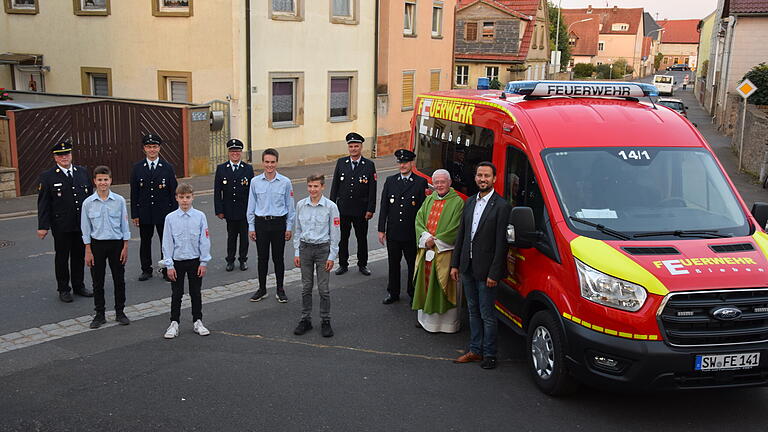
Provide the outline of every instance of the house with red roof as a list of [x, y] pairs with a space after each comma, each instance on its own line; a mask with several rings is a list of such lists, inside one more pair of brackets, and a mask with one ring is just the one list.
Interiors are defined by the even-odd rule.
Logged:
[[454, 88], [476, 88], [479, 77], [497, 78], [502, 85], [509, 81], [527, 79], [547, 79], [550, 51], [548, 13], [546, 0], [459, 0], [457, 7], [454, 41]]
[[[633, 70], [633, 76], [639, 76], [641, 72], [643, 59], [644, 29], [643, 8], [594, 8], [590, 5], [586, 8], [560, 10], [568, 28], [569, 43], [574, 40], [574, 63], [611, 64], [623, 58]], [[598, 32], [595, 36], [595, 26]]]
[[687, 20], [662, 20], [657, 22], [662, 28], [662, 32], [660, 51], [664, 56], [660, 67], [664, 69], [675, 64], [685, 64], [689, 65], [691, 69], [695, 69], [697, 65], [697, 56], [699, 41], [699, 34], [698, 27], [700, 19], [691, 19]]

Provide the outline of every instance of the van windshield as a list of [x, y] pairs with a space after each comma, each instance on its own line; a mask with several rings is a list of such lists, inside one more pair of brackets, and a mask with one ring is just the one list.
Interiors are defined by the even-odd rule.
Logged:
[[670, 84], [674, 81], [672, 76], [655, 76], [654, 79], [654, 83], [657, 83]]
[[451, 175], [453, 188], [466, 195], [472, 195], [478, 191], [474, 178], [475, 166], [482, 161], [491, 161], [494, 138], [494, 132], [490, 129], [452, 121], [423, 116], [418, 116], [415, 137], [416, 168], [421, 172], [429, 176], [437, 169], [446, 169]]
[[647, 147], [635, 148], [610, 147], [582, 149], [551, 149], [541, 153], [554, 186], [565, 217], [574, 232], [598, 239], [616, 239], [597, 227], [572, 220], [575, 218], [598, 224], [631, 237], [638, 235], [644, 239], [675, 238], [671, 234], [647, 235], [654, 232], [693, 231], [708, 231], [710, 236], [749, 236], [750, 227], [737, 199], [710, 153], [700, 149]]

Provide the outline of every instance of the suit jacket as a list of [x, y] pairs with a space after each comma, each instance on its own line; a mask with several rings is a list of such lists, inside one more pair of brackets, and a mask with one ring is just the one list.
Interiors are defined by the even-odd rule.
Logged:
[[[504, 277], [506, 272], [506, 259], [508, 247], [506, 240], [506, 228], [511, 207], [503, 197], [494, 191], [482, 214], [474, 238], [471, 237], [471, 231], [474, 211], [477, 199], [477, 193], [466, 200], [457, 236], [456, 246], [453, 252], [451, 267], [456, 267], [463, 273], [471, 272], [474, 278], [483, 281], [487, 278], [498, 281]], [[472, 255], [470, 260], [470, 246]]]
[[152, 224], [157, 225], [164, 224], [165, 216], [176, 209], [178, 205], [175, 199], [175, 193], [177, 182], [173, 166], [162, 158], [158, 158], [158, 162], [153, 173], [151, 172], [145, 158], [133, 165], [130, 182], [131, 190], [131, 219], [138, 218], [141, 224]]
[[367, 212], [375, 213], [376, 204], [377, 176], [374, 162], [364, 157], [359, 160], [357, 167], [353, 171], [350, 157], [338, 158], [334, 172], [331, 190], [329, 198], [337, 204], [340, 214], [346, 216], [362, 216]]
[[43, 230], [51, 229], [55, 232], [79, 232], [81, 228], [81, 210], [83, 201], [92, 194], [92, 185], [90, 177], [85, 167], [72, 165], [72, 181], [67, 177], [62, 170], [57, 167], [52, 168], [41, 174], [39, 179], [38, 206], [38, 229]]
[[230, 161], [228, 161], [217, 166], [214, 183], [214, 208], [216, 214], [224, 214], [225, 219], [230, 220], [245, 220], [249, 196], [250, 183], [254, 175], [253, 167], [249, 164], [241, 161], [237, 170], [233, 171]]
[[398, 173], [387, 178], [383, 187], [378, 224], [378, 231], [386, 233], [388, 239], [399, 241], [415, 241], [415, 217], [425, 199], [425, 191], [428, 186], [424, 178], [412, 173], [408, 180], [401, 180], [401, 175]]

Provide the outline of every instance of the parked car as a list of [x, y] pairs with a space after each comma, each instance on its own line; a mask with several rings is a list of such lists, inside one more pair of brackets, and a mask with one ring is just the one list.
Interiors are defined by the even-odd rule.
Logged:
[[691, 69], [688, 64], [675, 64], [666, 68], [667, 71], [690, 71]]
[[683, 116], [687, 118], [687, 107], [680, 99], [670, 98], [659, 98], [656, 103], [667, 107], [677, 112]]
[[24, 100], [20, 101], [14, 100], [4, 100], [0, 102], [0, 116], [7, 116], [6, 111], [18, 110], [51, 106], [60, 105], [60, 103], [45, 101], [32, 101]]

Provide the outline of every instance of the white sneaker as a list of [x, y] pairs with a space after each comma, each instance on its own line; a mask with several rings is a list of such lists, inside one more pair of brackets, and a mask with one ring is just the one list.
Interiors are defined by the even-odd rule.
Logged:
[[178, 336], [179, 330], [179, 326], [178, 322], [174, 321], [172, 321], [166, 332], [164, 336], [164, 338], [169, 339], [176, 338], [174, 337]]
[[193, 326], [194, 332], [200, 335], [201, 336], [206, 336], [210, 334], [210, 332], [203, 324], [201, 320], [198, 320], [194, 322]]

